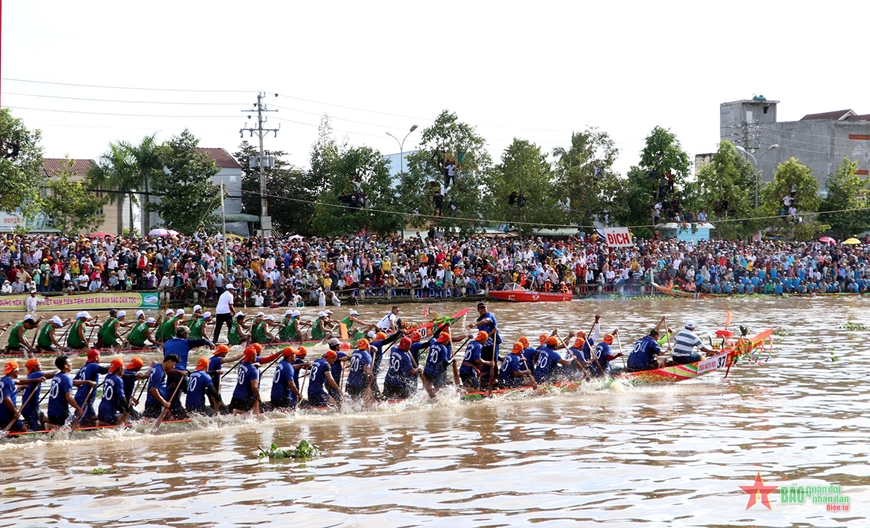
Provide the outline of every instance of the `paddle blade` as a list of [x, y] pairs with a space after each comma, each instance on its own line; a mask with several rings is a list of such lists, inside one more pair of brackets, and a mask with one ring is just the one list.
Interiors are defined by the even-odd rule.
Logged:
[[732, 317], [732, 312], [728, 311], [727, 313], [725, 325], [726, 328], [730, 325]]
[[341, 322], [340, 327], [340, 332], [341, 338], [344, 342], [349, 340], [348, 333], [348, 329], [346, 324]]

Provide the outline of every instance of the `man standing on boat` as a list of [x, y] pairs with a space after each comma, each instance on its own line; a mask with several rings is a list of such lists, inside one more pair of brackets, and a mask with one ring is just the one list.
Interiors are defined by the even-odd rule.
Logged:
[[709, 353], [715, 353], [715, 351], [703, 345], [699, 337], [693, 333], [696, 327], [695, 322], [690, 320], [685, 323], [685, 330], [676, 333], [674, 349], [671, 355], [675, 364], [685, 364], [697, 362], [702, 360], [701, 355], [694, 352], [694, 348], [699, 348], [702, 352]]
[[215, 311], [216, 323], [212, 341], [217, 343], [222, 329], [225, 323], [229, 329], [232, 328], [234, 315], [235, 315], [233, 291], [235, 287], [231, 284], [227, 284], [226, 289], [219, 297]]
[[481, 358], [484, 362], [480, 370], [480, 384], [485, 385], [489, 383], [489, 379], [490, 365], [497, 365], [499, 350], [499, 346], [502, 341], [500, 334], [498, 334], [498, 325], [495, 315], [487, 311], [486, 303], [480, 302], [477, 306], [479, 316], [476, 323], [469, 325], [469, 328], [476, 328], [480, 331], [486, 332], [489, 336], [482, 346], [481, 353]]
[[[164, 358], [174, 354], [179, 358], [178, 363], [173, 372], [168, 373], [168, 392], [175, 395], [172, 399], [171, 413], [177, 417], [184, 415], [184, 411], [181, 404], [181, 392], [187, 392], [187, 363], [190, 350], [199, 347], [209, 347], [212, 351], [215, 347], [212, 342], [207, 339], [188, 339], [189, 327], [180, 324], [176, 329], [176, 337], [165, 342], [164, 347]], [[180, 391], [175, 389], [181, 383]]]

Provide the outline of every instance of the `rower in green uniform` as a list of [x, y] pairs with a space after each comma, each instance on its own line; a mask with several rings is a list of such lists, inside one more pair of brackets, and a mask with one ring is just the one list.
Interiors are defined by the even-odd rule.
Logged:
[[151, 330], [157, 326], [156, 320], [153, 318], [147, 318], [146, 320], [137, 324], [132, 330], [127, 338], [127, 343], [131, 348], [140, 349], [146, 348], [150, 345], [148, 343], [150, 340], [151, 346], [156, 347], [155, 343], [156, 343], [155, 339], [151, 334]]
[[[365, 322], [359, 319], [359, 313], [355, 309], [351, 309], [348, 316], [341, 321], [347, 328], [349, 339], [352, 342], [357, 342], [361, 339], [365, 338], [367, 332], [375, 329], [376, 325]], [[354, 323], [361, 325], [351, 333]], [[366, 326], [367, 327], [361, 331], [362, 326]]]
[[86, 348], [90, 348], [88, 344], [88, 340], [85, 332], [88, 326], [100, 326], [95, 323], [87, 323], [91, 316], [86, 312], [80, 312], [76, 314], [76, 320], [69, 332], [67, 342], [67, 347], [74, 350], [81, 352]]
[[305, 334], [301, 328], [300, 313], [298, 310], [287, 310], [283, 324], [278, 332], [279, 340], [283, 342], [300, 342], [304, 340]]
[[245, 332], [246, 328], [244, 324], [245, 313], [240, 312], [235, 313], [235, 318], [228, 332], [228, 344], [232, 346], [235, 345], [246, 344], [250, 338], [250, 333]]
[[121, 340], [119, 328], [124, 325], [124, 320], [126, 317], [126, 312], [122, 310], [118, 312], [116, 317], [110, 318], [108, 325], [104, 324], [101, 330], [100, 339], [98, 339], [98, 347], [111, 347], [120, 346]]
[[195, 305], [190, 319], [188, 320], [186, 324], [191, 331], [193, 328], [193, 323], [199, 319], [201, 319], [203, 314], [202, 310], [203, 310], [201, 305]]
[[202, 339], [206, 325], [209, 325], [212, 314], [210, 312], [206, 312], [199, 315], [199, 317], [195, 311], [194, 315], [194, 319], [191, 320], [188, 325], [190, 329], [189, 339]]
[[254, 343], [265, 344], [273, 342], [276, 338], [267, 330], [270, 323], [274, 322], [274, 316], [269, 315], [253, 327], [251, 335]]
[[35, 352], [35, 347], [33, 342], [26, 339], [26, 332], [37, 327], [37, 321], [28, 313], [21, 322], [17, 323], [13, 326], [8, 339], [8, 343], [5, 350], [7, 354], [14, 352], [20, 352], [23, 348], [26, 353], [31, 353]]
[[95, 348], [99, 349], [105, 347], [105, 334], [107, 329], [117, 321], [117, 311], [114, 309], [109, 309], [109, 316], [100, 327], [100, 328], [97, 332], [97, 340], [95, 346]]
[[37, 352], [60, 352], [63, 348], [55, 336], [55, 330], [63, 327], [65, 323], [58, 316], [53, 316], [50, 321], [45, 324], [40, 330], [37, 339]]
[[[172, 309], [167, 309], [162, 320], [158, 321], [157, 329], [155, 332], [156, 341], [161, 344], [167, 340], [175, 337], [175, 329], [174, 325], [175, 311]], [[167, 328], [171, 326], [171, 333], [167, 338], [166, 332]]]
[[311, 333], [312, 339], [318, 340], [322, 340], [327, 339], [332, 337], [332, 333], [324, 328], [324, 322], [328, 319], [328, 315], [323, 311], [318, 312], [318, 316], [315, 320], [312, 325]]

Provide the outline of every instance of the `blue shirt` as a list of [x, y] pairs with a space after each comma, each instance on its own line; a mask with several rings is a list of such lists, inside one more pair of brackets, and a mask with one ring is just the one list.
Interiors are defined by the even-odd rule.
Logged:
[[126, 401], [123, 390], [123, 380], [114, 373], [106, 374], [104, 383], [102, 388], [103, 392], [102, 399], [99, 405], [98, 412], [98, 420], [108, 422], [114, 421], [116, 417], [116, 413], [121, 413], [126, 412]]
[[409, 351], [415, 362], [415, 364], [419, 365], [420, 359], [420, 352], [424, 349], [429, 347], [429, 341], [423, 342], [422, 340], [417, 342], [412, 343]]
[[513, 373], [523, 370], [527, 370], [522, 367], [520, 355], [511, 353], [506, 356], [501, 364], [499, 377], [500, 381], [506, 385], [511, 386], [522, 384], [522, 378], [515, 377]]
[[[10, 398], [13, 404], [16, 405], [17, 395], [17, 390], [13, 379], [10, 376], [6, 375], [0, 378], [0, 390], [2, 390], [2, 399]], [[5, 425], [11, 420], [14, 415], [5, 404], [0, 404], [0, 424]]]
[[248, 400], [254, 396], [250, 383], [252, 380], [256, 382], [259, 378], [259, 373], [256, 367], [250, 363], [244, 362], [239, 365], [237, 382], [232, 397], [239, 400]]
[[158, 406], [162, 404], [151, 394], [151, 388], [157, 388], [158, 392], [163, 399], [167, 401], [166, 387], [167, 389], [166, 376], [162, 363], [158, 363], [152, 367], [149, 375], [147, 392], [146, 405], [151, 405]]
[[136, 376], [138, 372], [126, 369], [125, 369], [122, 374], [123, 389], [125, 398], [129, 400], [133, 397], [133, 392], [135, 388], [136, 381]]
[[[477, 376], [477, 366], [476, 362], [481, 360], [482, 346], [480, 342], [473, 340], [468, 343], [463, 361], [459, 371], [461, 375], [465, 376], [470, 375]], [[474, 367], [465, 365], [469, 363], [474, 365]]]
[[[87, 380], [97, 382], [99, 377], [99, 373], [101, 366], [95, 362], [91, 362], [86, 364], [76, 373], [75, 380]], [[76, 402], [81, 406], [85, 406], [85, 398], [88, 397], [88, 404], [93, 404], [96, 398], [96, 388], [88, 384], [78, 386], [74, 397]]]
[[326, 372], [330, 371], [330, 364], [324, 359], [322, 358], [315, 361], [312, 365], [312, 369], [310, 373], [310, 379], [308, 391], [309, 400], [313, 401], [319, 397], [322, 398], [326, 398], [327, 394], [324, 388], [324, 384], [326, 380]]
[[562, 358], [559, 353], [545, 346], [539, 352], [537, 363], [535, 364], [533, 374], [536, 380], [541, 383], [555, 377], [555, 373], [554, 368]]
[[[477, 327], [479, 331], [486, 331], [490, 335], [483, 345], [484, 346], [489, 346], [493, 345], [493, 339], [491, 335], [497, 326], [497, 320], [495, 316], [491, 312], [487, 312], [477, 318], [478, 323], [484, 319], [488, 319], [492, 322], [487, 323], [482, 326]], [[500, 334], [497, 337], [496, 343], [501, 343], [502, 341]]]
[[383, 357], [383, 352], [382, 348], [384, 339], [378, 341], [374, 341], [370, 343], [370, 347], [372, 347], [376, 350], [373, 356], [373, 373], [376, 378], [380, 371], [380, 367], [381, 361]]
[[606, 356], [610, 355], [610, 346], [602, 341], [596, 345], [596, 346], [592, 356], [598, 360], [593, 359], [588, 368], [589, 374], [594, 377], [609, 375], [610, 371], [609, 361], [606, 360]]
[[371, 367], [372, 363], [372, 359], [370, 354], [364, 350], [356, 349], [351, 356], [350, 370], [347, 382], [347, 385], [356, 389], [364, 388], [366, 383], [365, 367]]
[[282, 360], [277, 366], [273, 379], [271, 391], [271, 400], [282, 402], [290, 398], [295, 401], [296, 397], [295, 393], [289, 388], [288, 383], [294, 380], [295, 369], [290, 361]]
[[346, 353], [341, 351], [337, 351], [337, 359], [331, 367], [331, 372], [333, 377], [338, 383], [342, 378], [343, 370], [342, 359], [349, 357]]
[[[22, 406], [26, 401], [27, 403], [26, 407], [22, 407], [21, 412], [23, 414], [32, 413], [38, 411], [38, 403], [40, 398], [41, 388], [41, 383], [27, 384], [22, 395]], [[45, 374], [41, 371], [34, 371], [27, 375], [27, 379], [38, 379], [40, 378]], [[31, 397], [30, 395], [35, 391], [35, 395]]]
[[68, 374], [60, 372], [52, 378], [48, 400], [48, 416], [53, 417], [65, 417], [69, 415], [69, 405], [66, 399], [66, 395], [72, 391], [73, 385], [72, 380]]
[[430, 342], [430, 349], [426, 365], [424, 369], [424, 374], [428, 377], [433, 378], [441, 383], [446, 383], [446, 372], [448, 363], [450, 359], [449, 351], [443, 344], [438, 343], [433, 339]]
[[174, 354], [179, 357], [179, 361], [175, 368], [177, 370], [187, 370], [188, 355], [191, 349], [203, 346], [211, 346], [211, 341], [204, 339], [193, 339], [173, 338], [166, 341], [163, 346], [164, 350], [164, 359], [170, 354]]
[[206, 394], [209, 387], [214, 387], [213, 381], [208, 373], [202, 370], [196, 370], [190, 374], [188, 384], [188, 392], [186, 402], [186, 408], [189, 412], [203, 409], [207, 401]]
[[636, 341], [627, 361], [627, 366], [629, 369], [644, 370], [649, 369], [655, 362], [655, 357], [662, 352], [655, 339], [648, 335]]
[[417, 388], [417, 376], [409, 372], [414, 369], [410, 353], [402, 350], [397, 347], [392, 347], [391, 351], [389, 367], [384, 381], [402, 388], [406, 388], [413, 394]]

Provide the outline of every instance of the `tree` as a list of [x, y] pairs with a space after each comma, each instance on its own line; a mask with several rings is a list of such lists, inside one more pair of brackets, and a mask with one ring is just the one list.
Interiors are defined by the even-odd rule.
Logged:
[[[272, 218], [273, 228], [279, 232], [300, 234], [306, 236], [313, 234], [312, 221], [314, 214], [314, 206], [312, 202], [317, 198], [317, 189], [310, 185], [308, 177], [309, 173], [292, 165], [282, 158], [288, 155], [283, 151], [271, 151], [267, 153], [275, 158], [273, 168], [264, 168], [268, 209]], [[250, 167], [248, 162], [249, 156], [259, 156], [259, 150], [244, 140], [234, 156], [242, 167], [242, 203], [244, 213], [261, 216], [260, 183], [259, 169]]]
[[567, 216], [570, 222], [582, 226], [593, 226], [596, 220], [604, 222], [607, 213], [611, 208], [616, 189], [618, 176], [612, 169], [619, 152], [609, 135], [594, 128], [590, 128], [581, 132], [572, 133], [570, 148], [558, 147], [554, 149], [556, 185], [560, 201], [565, 200]]
[[48, 195], [44, 200], [44, 211], [52, 218], [52, 222], [55, 228], [59, 229], [64, 236], [70, 236], [80, 233], [93, 231], [102, 223], [103, 217], [101, 209], [108, 202], [108, 198], [103, 198], [92, 192], [81, 181], [71, 181], [77, 174], [73, 169], [75, 162], [68, 157], [60, 162], [60, 169], [55, 173], [55, 177], [47, 180]]
[[[135, 229], [133, 210], [133, 204], [141, 203], [143, 211], [147, 210], [151, 180], [163, 173], [163, 165], [159, 155], [159, 146], [156, 141], [156, 135], [144, 136], [137, 145], [124, 141], [110, 143], [108, 151], [101, 156], [96, 166], [89, 170], [87, 177], [88, 184], [92, 189], [109, 190], [110, 203], [115, 203], [118, 208], [118, 233], [123, 232], [123, 207], [124, 197], [128, 197], [129, 213], [129, 232], [133, 233]], [[148, 214], [142, 214], [141, 227], [145, 233], [149, 228]], [[136, 197], [141, 195], [141, 200]]]
[[551, 168], [546, 155], [542, 153], [539, 147], [528, 141], [515, 138], [503, 153], [501, 163], [492, 171], [489, 183], [492, 193], [487, 201], [490, 206], [484, 209], [490, 218], [503, 219], [514, 224], [520, 231], [528, 233], [543, 224], [560, 223], [557, 198], [553, 185]]
[[858, 234], [870, 228], [870, 211], [868, 183], [857, 172], [858, 163], [844, 157], [843, 163], [839, 165], [835, 173], [830, 175], [826, 182], [827, 195], [820, 205], [820, 211], [831, 212], [820, 216], [838, 236], [844, 239]]
[[[689, 156], [683, 150], [675, 135], [660, 126], [656, 126], [646, 138], [646, 145], [642, 152], [639, 166], [632, 166], [627, 176], [627, 180], [621, 183], [614, 205], [614, 217], [619, 224], [626, 226], [650, 226], [652, 219], [651, 214], [655, 203], [661, 202], [663, 206], [662, 220], [666, 220], [682, 208], [681, 201], [690, 166]], [[650, 236], [653, 230], [649, 227], [636, 229], [635, 233], [639, 236]]]
[[[399, 202], [403, 210], [411, 214], [411, 223], [418, 227], [429, 225], [447, 228], [471, 229], [481, 222], [463, 219], [480, 217], [483, 188], [492, 167], [492, 161], [485, 148], [485, 141], [472, 126], [460, 121], [455, 113], [444, 110], [430, 127], [423, 129], [418, 152], [407, 155], [406, 172], [401, 175], [399, 189]], [[443, 185], [442, 166], [452, 162], [456, 166], [456, 177], [449, 185]]]
[[[777, 217], [767, 220], [769, 232], [794, 240], [807, 240], [813, 238], [816, 234], [827, 230], [830, 226], [820, 223], [812, 214], [819, 209], [818, 183], [810, 168], [802, 164], [793, 157], [778, 166], [774, 173], [773, 181], [766, 184], [763, 190], [763, 212], [766, 217]], [[794, 197], [794, 204], [799, 214], [795, 217], [790, 217], [783, 201], [787, 197]]]
[[28, 217], [40, 209], [40, 191], [45, 181], [43, 169], [43, 150], [40, 144], [42, 133], [38, 130], [29, 131], [21, 119], [12, 117], [9, 109], [5, 108], [0, 111], [0, 210], [13, 211], [20, 207], [23, 214]]
[[[692, 185], [692, 200], [686, 206], [696, 211], [705, 210], [709, 220], [715, 223], [717, 236], [722, 239], [741, 238], [750, 236], [761, 227], [758, 221], [746, 220], [758, 215], [754, 203], [756, 179], [758, 175], [757, 170], [751, 162], [739, 153], [732, 143], [726, 140], [721, 142], [710, 163], [702, 167], [698, 175], [697, 183]], [[725, 220], [716, 223], [716, 219]]]
[[172, 138], [169, 142], [158, 149], [158, 153], [166, 171], [152, 176], [151, 182], [153, 190], [161, 199], [157, 202], [147, 203], [147, 209], [158, 213], [167, 227], [187, 235], [192, 235], [198, 227], [212, 225], [217, 220], [214, 212], [220, 205], [219, 198], [220, 190], [210, 179], [220, 171], [206, 154], [196, 152], [198, 141], [186, 128], [181, 134]]
[[395, 197], [387, 161], [380, 152], [369, 147], [354, 147], [348, 149], [332, 160], [329, 170], [331, 177], [326, 189], [321, 193], [315, 209], [314, 228], [316, 232], [325, 235], [336, 235], [357, 232], [363, 229], [381, 234], [391, 234], [401, 230], [404, 226], [404, 215], [385, 212], [396, 210]]

